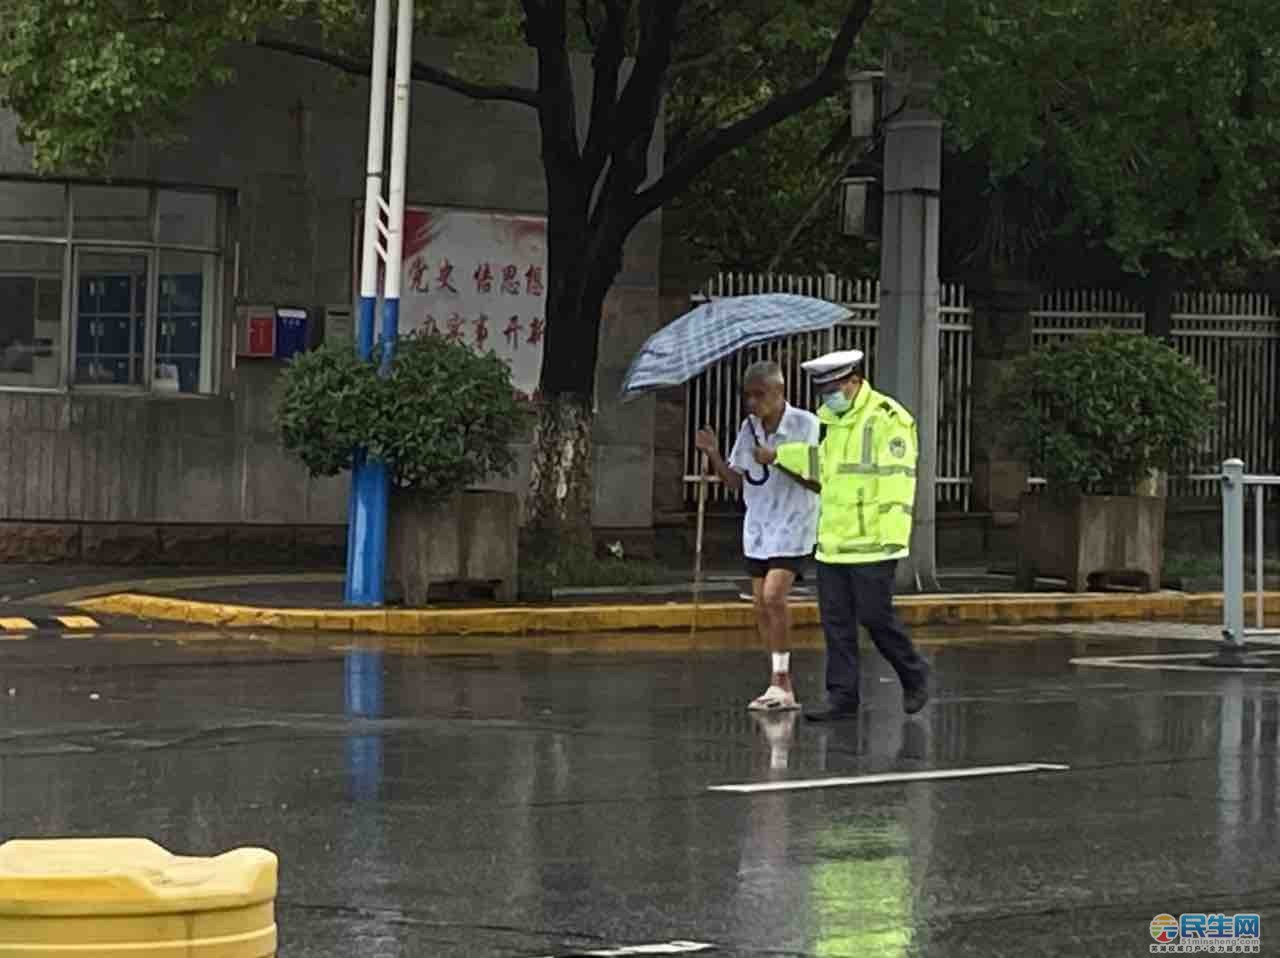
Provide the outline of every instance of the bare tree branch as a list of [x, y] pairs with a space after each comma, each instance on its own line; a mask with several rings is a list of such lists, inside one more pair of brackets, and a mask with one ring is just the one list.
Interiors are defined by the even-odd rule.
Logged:
[[[707, 98], [699, 107], [697, 112], [678, 126], [670, 120], [664, 131], [666, 139], [668, 155], [676, 155], [684, 151], [685, 146], [703, 126], [718, 114], [731, 116], [725, 109], [723, 99]], [[767, 65], [763, 60], [756, 64], [752, 71], [736, 81], [736, 85], [742, 89], [750, 89], [765, 72]], [[745, 111], [738, 110], [737, 115]]]
[[589, 183], [594, 185], [602, 173], [613, 139], [621, 68], [625, 58], [625, 30], [632, 0], [606, 0], [606, 21], [593, 58], [593, 85], [587, 141], [583, 153], [583, 177]]
[[590, 14], [589, 6], [590, 0], [579, 0], [579, 14], [588, 42], [594, 47], [597, 42], [597, 36], [595, 27]]
[[744, 36], [751, 36], [764, 29], [783, 14], [784, 6], [780, 4], [776, 7], [766, 10], [764, 14], [758, 17], [739, 35], [727, 38], [714, 49], [703, 54], [675, 61], [669, 71], [669, 78], [674, 79], [692, 71], [712, 65], [726, 58], [739, 44]]
[[[813, 221], [843, 177], [848, 166], [861, 144], [859, 140], [851, 139], [841, 153], [835, 171], [820, 186], [810, 204], [796, 222], [784, 240], [777, 248], [766, 269], [770, 273], [775, 272], [783, 258], [790, 251], [805, 228]], [[875, 144], [864, 148], [868, 154]]]
[[590, 187], [581, 177], [581, 157], [577, 118], [577, 104], [568, 45], [568, 0], [523, 0], [528, 14], [528, 36], [537, 53], [538, 71], [537, 101], [541, 136], [541, 148], [550, 208], [584, 218]]
[[639, 26], [640, 40], [633, 67], [617, 103], [614, 138], [609, 151], [610, 166], [592, 217], [592, 226], [600, 226], [608, 212], [616, 221], [613, 226], [620, 229], [627, 218], [627, 207], [648, 174], [648, 153], [666, 92], [666, 79], [680, 15], [685, 0], [651, 0], [640, 7]]
[[874, 7], [874, 0], [853, 0], [825, 64], [818, 76], [804, 86], [774, 98], [750, 116], [718, 130], [670, 167], [659, 181], [635, 196], [629, 216], [636, 223], [684, 191], [692, 181], [717, 159], [782, 121], [814, 105], [838, 90], [844, 78], [844, 68], [856, 40]]
[[[535, 108], [538, 103], [536, 91], [521, 86], [480, 84], [465, 80], [449, 72], [416, 60], [411, 68], [413, 80], [431, 84], [479, 101], [507, 101]], [[369, 77], [372, 73], [372, 65], [369, 60], [290, 41], [260, 38], [254, 44], [261, 48], [328, 65], [349, 74]]]
[[821, 186], [810, 205], [795, 224], [787, 237], [777, 249], [765, 271], [771, 273], [777, 270], [782, 259], [792, 248], [802, 232], [813, 221], [832, 192], [839, 184], [850, 164], [867, 159], [883, 142], [885, 126], [906, 109], [907, 104], [905, 100], [877, 125], [876, 135], [871, 140], [863, 140], [850, 136], [840, 153], [836, 166], [832, 174]]

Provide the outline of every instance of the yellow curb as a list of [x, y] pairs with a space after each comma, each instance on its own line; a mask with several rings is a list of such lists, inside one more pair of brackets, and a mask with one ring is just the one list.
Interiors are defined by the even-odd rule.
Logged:
[[[346, 632], [395, 636], [496, 636], [671, 631], [696, 627], [705, 631], [754, 628], [754, 609], [749, 603], [677, 604], [420, 610], [340, 610], [270, 608], [209, 603], [172, 598], [123, 593], [76, 602], [82, 611], [228, 628], [301, 632]], [[1222, 594], [1157, 593], [1116, 595], [1023, 595], [905, 596], [895, 603], [905, 623], [911, 626], [980, 625], [1018, 625], [1030, 623], [1111, 620], [1178, 620], [1211, 618], [1222, 613]], [[820, 625], [817, 603], [804, 602], [792, 606], [793, 625], [800, 628]], [[1265, 605], [1269, 614], [1280, 613], [1280, 593], [1269, 593]]]
[[181, 592], [194, 589], [219, 588], [231, 588], [251, 585], [340, 584], [345, 580], [342, 573], [276, 573], [198, 576], [194, 577], [160, 577], [109, 582], [71, 588], [29, 597], [24, 600], [34, 605], [45, 606], [73, 605], [94, 598], [125, 593], [137, 594], [152, 591], [163, 593]]
[[65, 628], [76, 630], [95, 630], [99, 628], [98, 623], [93, 618], [86, 616], [58, 616], [54, 618]]

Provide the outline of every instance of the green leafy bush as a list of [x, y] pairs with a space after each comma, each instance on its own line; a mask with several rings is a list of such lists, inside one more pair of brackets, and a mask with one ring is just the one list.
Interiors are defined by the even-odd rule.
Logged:
[[291, 361], [283, 377], [283, 392], [276, 410], [276, 423], [286, 449], [301, 459], [313, 476], [333, 476], [352, 468], [355, 451], [368, 437], [370, 423], [376, 415], [377, 392], [375, 382], [376, 366], [358, 358], [350, 343], [327, 344], [317, 350], [300, 353]]
[[400, 338], [388, 376], [379, 376], [377, 361], [358, 360], [349, 343], [333, 343], [296, 357], [286, 372], [276, 421], [286, 450], [299, 457], [314, 476], [332, 476], [352, 467], [356, 448], [366, 448], [372, 456], [388, 464], [395, 485], [444, 497], [492, 476], [510, 476], [517, 463], [511, 445], [521, 434], [528, 408], [515, 397], [508, 366], [493, 353], [481, 357], [467, 347], [434, 335], [415, 334]]
[[1219, 405], [1214, 385], [1200, 369], [1161, 340], [1152, 337], [1106, 331], [1074, 337], [1065, 345], [1043, 348], [1017, 362], [998, 389], [992, 407], [984, 412], [1003, 422], [1010, 445], [1059, 493], [1130, 495], [1154, 472], [1191, 468], [1217, 418]]

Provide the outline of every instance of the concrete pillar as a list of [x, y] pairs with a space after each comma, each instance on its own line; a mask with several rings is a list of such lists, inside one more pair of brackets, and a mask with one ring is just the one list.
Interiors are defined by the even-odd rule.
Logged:
[[971, 428], [973, 473], [972, 510], [1002, 516], [1019, 512], [1019, 501], [1026, 488], [1028, 472], [1026, 463], [1009, 450], [999, 431], [1001, 423], [998, 417], [983, 414], [999, 381], [1014, 361], [1031, 353], [1033, 327], [1031, 313], [1038, 303], [1039, 291], [1033, 284], [981, 274], [969, 280], [965, 287], [972, 312], [973, 335], [972, 406], [974, 410]]
[[887, 123], [884, 150], [884, 211], [882, 233], [880, 319], [873, 384], [905, 404], [917, 420], [921, 450], [910, 562], [900, 565], [899, 588], [936, 589], [936, 463], [939, 376], [938, 359], [940, 290], [938, 269], [941, 169], [941, 120], [922, 105], [932, 84], [928, 70], [898, 61], [891, 54], [886, 65], [884, 100], [886, 116], [894, 113], [906, 101], [908, 107]]

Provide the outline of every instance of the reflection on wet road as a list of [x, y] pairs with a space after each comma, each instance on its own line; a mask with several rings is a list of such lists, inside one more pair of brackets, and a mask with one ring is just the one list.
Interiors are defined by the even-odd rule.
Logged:
[[[282, 955], [417, 958], [421, 956], [560, 956], [685, 942], [715, 945], [715, 954], [868, 958], [1015, 955], [1117, 955], [1147, 953], [1154, 915], [1205, 910], [1260, 913], [1264, 948], [1280, 912], [1277, 779], [1280, 683], [1274, 675], [1073, 669], [1073, 656], [1189, 650], [1187, 644], [1057, 637], [1035, 640], [926, 645], [937, 682], [935, 701], [920, 716], [905, 720], [888, 668], [869, 652], [862, 720], [832, 727], [808, 726], [794, 715], [752, 716], [743, 708], [763, 679], [764, 656], [730, 649], [559, 654], [550, 643], [525, 652], [457, 642], [448, 655], [424, 655], [425, 644], [291, 638], [270, 644], [194, 637], [189, 642], [67, 639], [0, 644], [0, 801], [5, 837], [139, 835], [193, 855], [260, 843], [280, 854]], [[712, 786], [1024, 765], [1051, 766], [1042, 770], [765, 792], [718, 792]], [[802, 699], [818, 704], [822, 655], [799, 651], [793, 662]]]

